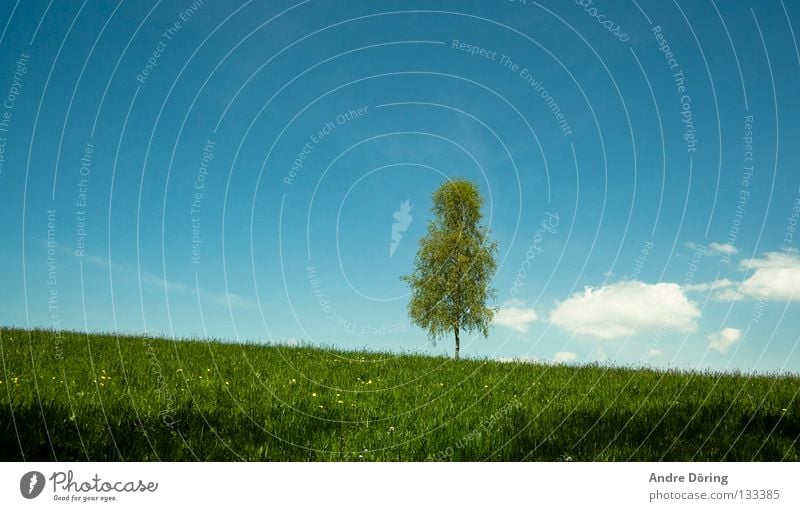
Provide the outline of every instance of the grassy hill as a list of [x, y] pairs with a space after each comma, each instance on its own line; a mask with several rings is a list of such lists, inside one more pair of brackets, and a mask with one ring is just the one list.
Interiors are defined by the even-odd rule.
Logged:
[[390, 354], [329, 351], [317, 348], [248, 345], [70, 333], [0, 329], [0, 460], [577, 460], [799, 460], [800, 410], [798, 399], [800, 380], [796, 375], [756, 376], [505, 363]]

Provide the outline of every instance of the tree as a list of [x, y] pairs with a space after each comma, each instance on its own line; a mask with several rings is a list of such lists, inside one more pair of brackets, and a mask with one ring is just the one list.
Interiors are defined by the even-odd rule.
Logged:
[[488, 241], [488, 228], [481, 225], [483, 199], [474, 183], [463, 178], [444, 182], [434, 193], [432, 211], [434, 218], [429, 222], [427, 234], [420, 240], [413, 273], [400, 278], [411, 286], [412, 296], [408, 306], [408, 312], [412, 323], [426, 329], [434, 342], [450, 332], [455, 336], [455, 359], [459, 358], [461, 331], [478, 331], [486, 338], [495, 310], [486, 306], [487, 300], [495, 297], [495, 290], [490, 287], [497, 265], [495, 258], [497, 243]]

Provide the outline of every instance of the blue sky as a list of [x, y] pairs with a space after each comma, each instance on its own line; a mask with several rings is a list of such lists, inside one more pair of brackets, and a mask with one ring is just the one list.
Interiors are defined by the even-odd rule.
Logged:
[[163, 2], [5, 2], [0, 7], [2, 75], [0, 210], [3, 221], [1, 324], [273, 342], [291, 340], [356, 349], [451, 353], [450, 338], [433, 345], [406, 317], [408, 290], [398, 277], [410, 271], [418, 241], [428, 224], [431, 193], [448, 177], [473, 179], [486, 199], [485, 219], [499, 244], [496, 306], [501, 308], [488, 339], [465, 335], [462, 354], [475, 357], [754, 371], [800, 371], [800, 259], [795, 231], [800, 205], [797, 141], [800, 136], [800, 55], [797, 43], [800, 9], [798, 2], [538, 2], [524, 1]]

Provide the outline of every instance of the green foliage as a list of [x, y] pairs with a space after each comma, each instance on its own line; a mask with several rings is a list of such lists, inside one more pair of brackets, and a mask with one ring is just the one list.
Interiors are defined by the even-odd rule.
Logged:
[[477, 331], [486, 337], [495, 311], [487, 306], [487, 301], [495, 296], [494, 290], [490, 287], [497, 265], [494, 257], [497, 250], [497, 243], [488, 241], [488, 229], [481, 225], [483, 200], [476, 186], [468, 180], [456, 179], [444, 183], [434, 192], [432, 211], [435, 218], [429, 223], [426, 235], [420, 240], [413, 273], [401, 278], [410, 285], [413, 294], [407, 308], [412, 322], [425, 329], [434, 341], [454, 331], [456, 340], [456, 358], [459, 350], [458, 340], [459, 330]]
[[154, 339], [64, 332], [59, 340], [49, 331], [0, 329], [0, 460], [142, 460], [362, 461], [465, 460], [694, 460], [699, 461], [800, 460], [796, 444], [800, 435], [799, 376], [752, 376], [714, 373], [700, 374], [593, 366], [577, 367], [467, 360], [457, 363], [441, 357], [334, 351], [313, 348]]

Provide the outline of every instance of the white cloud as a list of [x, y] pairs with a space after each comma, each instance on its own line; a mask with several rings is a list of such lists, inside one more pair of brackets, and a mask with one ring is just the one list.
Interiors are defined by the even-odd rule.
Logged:
[[561, 351], [563, 352], [558, 352], [554, 354], [553, 358], [553, 362], [557, 364], [565, 363], [570, 362], [576, 360], [577, 356], [575, 353]]
[[582, 293], [576, 293], [566, 300], [558, 304], [550, 314], [550, 321], [557, 326], [574, 334], [601, 339], [611, 339], [633, 335], [658, 329], [691, 332], [696, 331], [696, 321], [700, 316], [700, 311], [694, 303], [690, 302], [679, 285], [674, 283], [647, 284], [639, 281], [624, 281], [596, 288], [587, 287]]
[[716, 255], [720, 254], [729, 256], [737, 253], [738, 249], [731, 244], [711, 242], [707, 247], [708, 251], [708, 255]]
[[785, 253], [771, 252], [766, 253], [762, 258], [745, 259], [740, 262], [740, 269], [753, 272], [736, 289], [726, 288], [714, 294], [715, 299], [731, 301], [743, 297], [781, 301], [800, 301], [800, 256], [796, 250], [792, 250]]
[[730, 347], [741, 339], [741, 330], [734, 328], [723, 328], [722, 330], [708, 336], [709, 344], [709, 348], [717, 351], [722, 354], [727, 354]]
[[800, 265], [800, 254], [795, 248], [783, 253], [777, 252], [769, 252], [765, 253], [763, 258], [743, 259], [740, 263], [741, 269], [764, 268], [783, 268], [789, 266], [793, 266]]
[[494, 321], [497, 324], [508, 327], [518, 332], [526, 333], [530, 324], [534, 322], [538, 319], [538, 315], [533, 308], [527, 308], [522, 300], [513, 299], [505, 302], [495, 316]]

